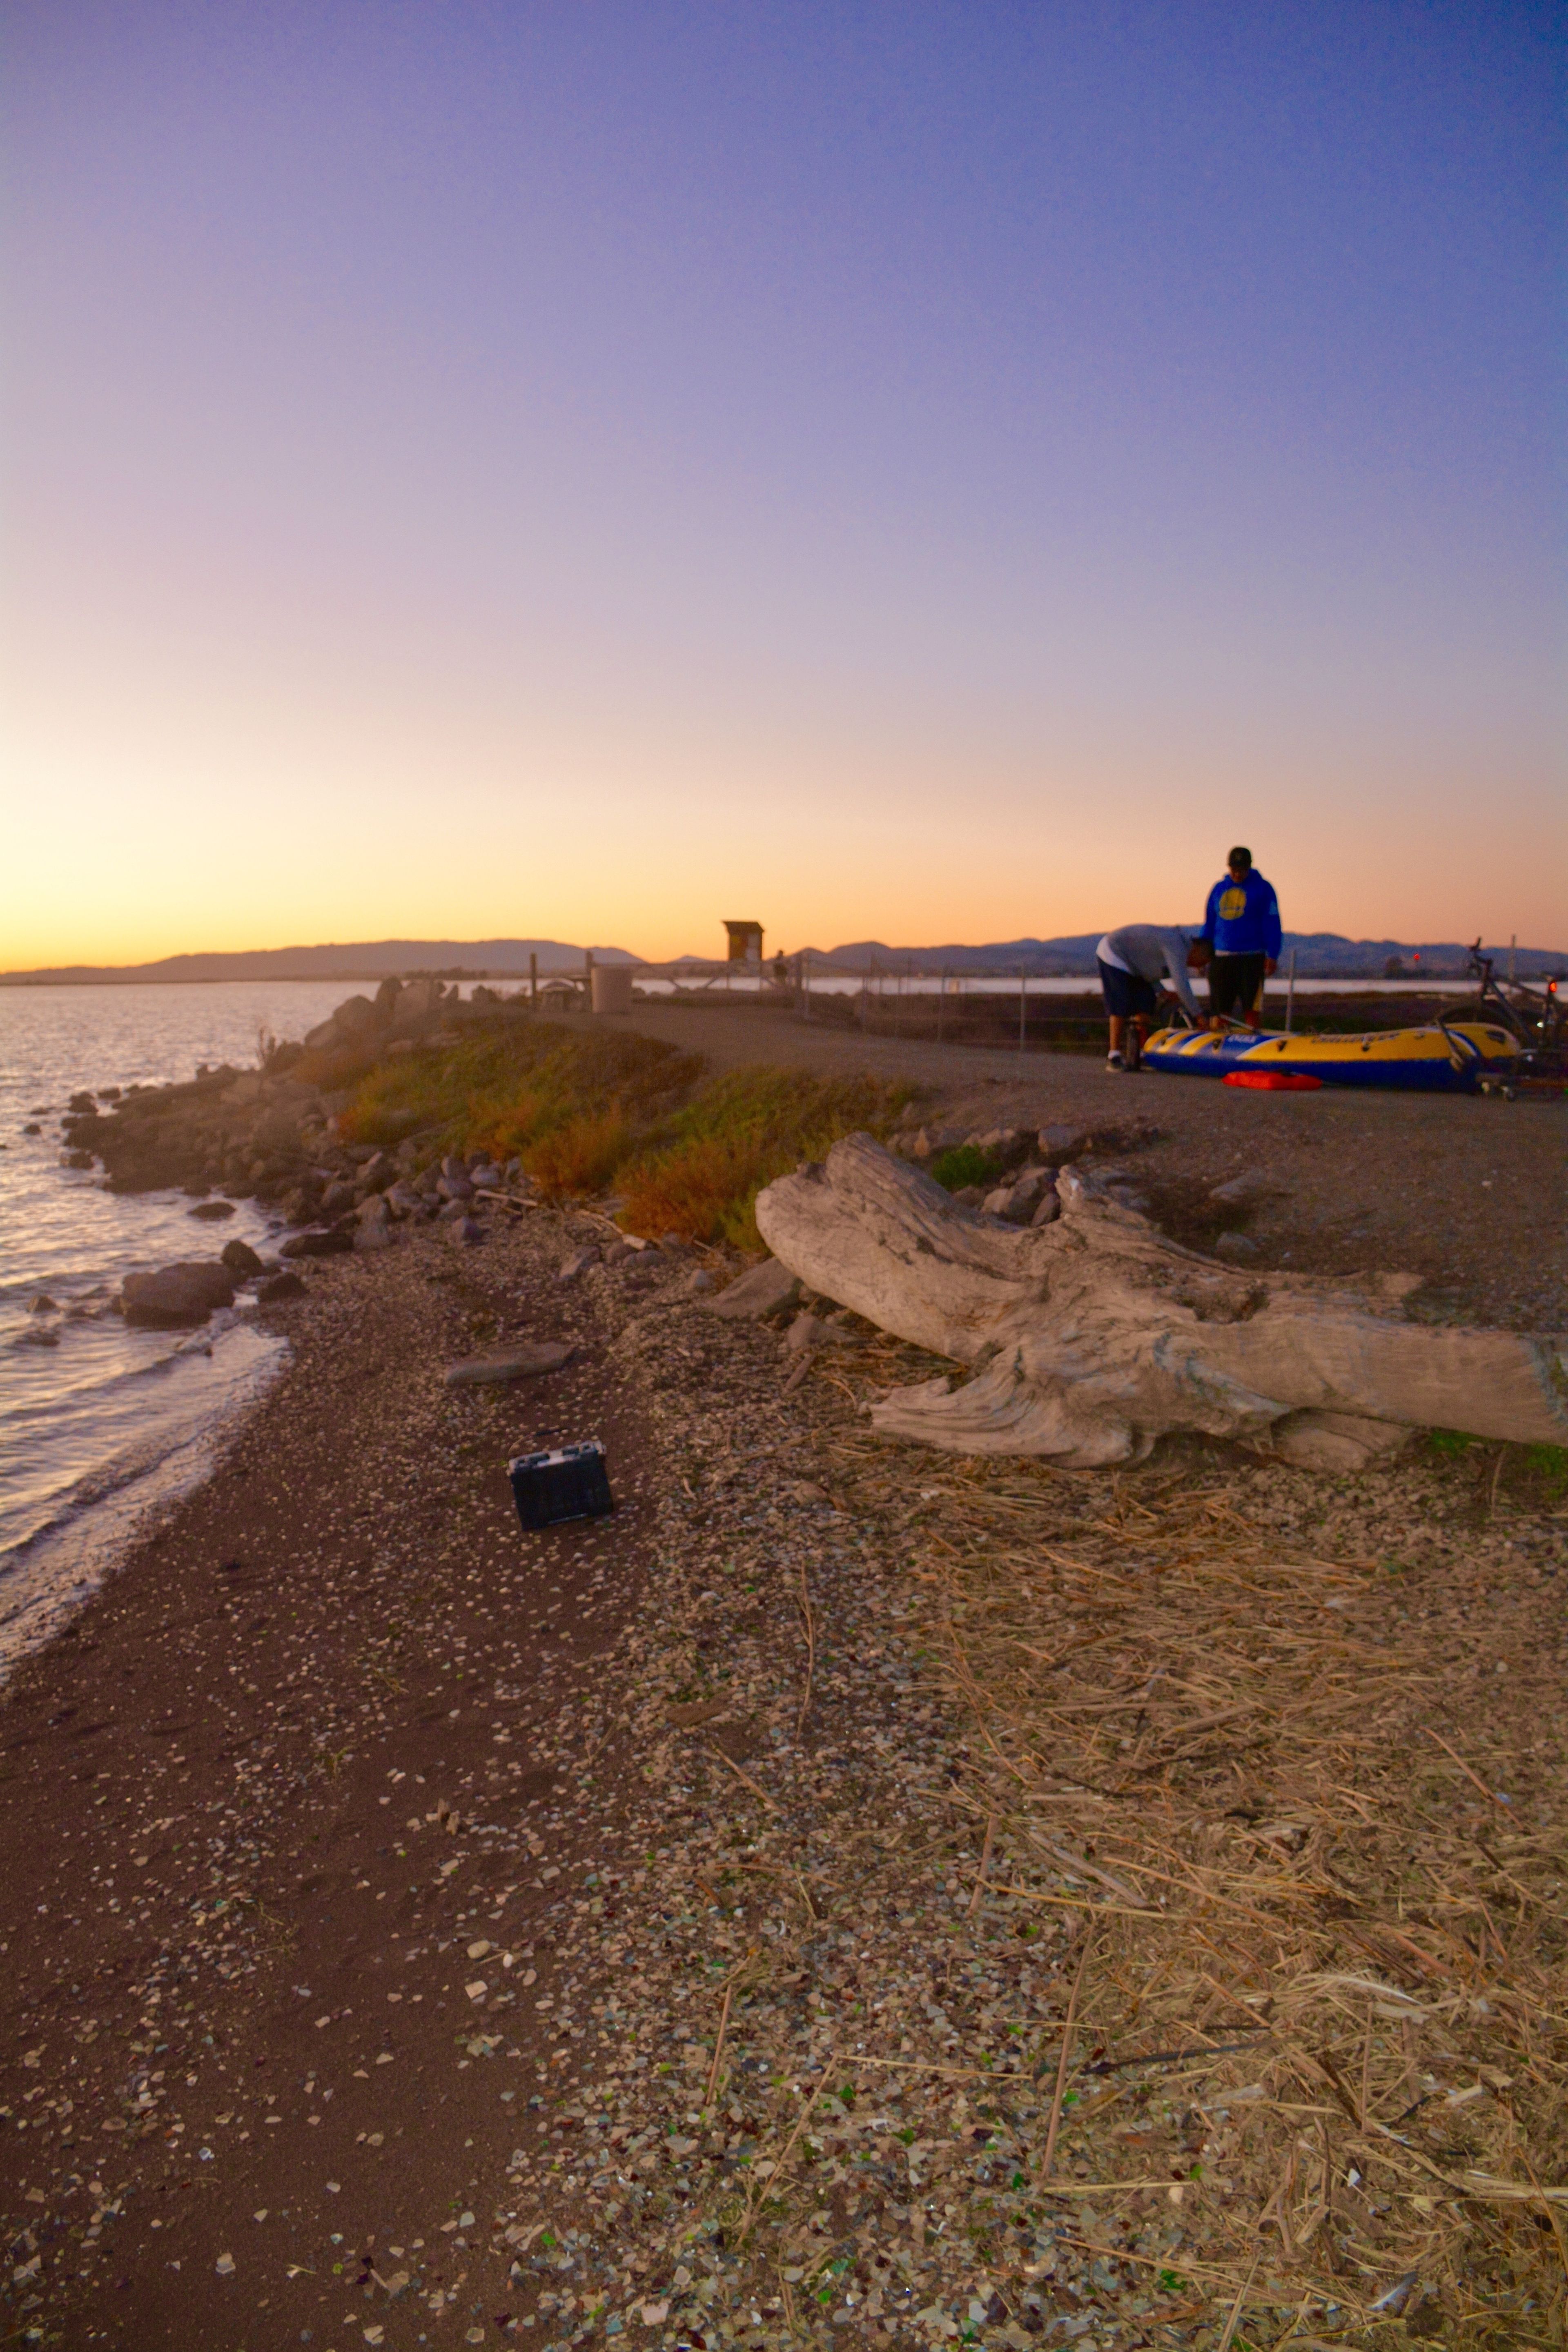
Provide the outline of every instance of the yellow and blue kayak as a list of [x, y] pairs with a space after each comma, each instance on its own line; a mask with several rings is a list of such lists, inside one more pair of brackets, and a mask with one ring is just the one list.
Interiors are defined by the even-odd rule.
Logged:
[[1423, 1091], [1473, 1092], [1487, 1078], [1506, 1079], [1518, 1060], [1519, 1044], [1504, 1028], [1478, 1020], [1456, 1020], [1447, 1023], [1347, 1035], [1261, 1034], [1235, 1030], [1218, 1034], [1167, 1027], [1151, 1037], [1142, 1053], [1142, 1065], [1153, 1070], [1205, 1076], [1258, 1087], [1369, 1087]]

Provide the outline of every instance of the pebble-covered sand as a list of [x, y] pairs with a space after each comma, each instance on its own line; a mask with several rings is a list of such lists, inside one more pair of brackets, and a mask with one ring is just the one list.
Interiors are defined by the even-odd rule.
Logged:
[[[0, 2310], [17, 2342], [195, 2347], [627, 2343], [658, 2350], [791, 2343], [1218, 2345], [1232, 2305], [1223, 2191], [1201, 2189], [1201, 2103], [1145, 2095], [1131, 2145], [1096, 2120], [1099, 2085], [1057, 2071], [1102, 1870], [1042, 1912], [982, 1831], [970, 1793], [994, 1760], [935, 1654], [929, 1567], [955, 1543], [933, 1457], [889, 1448], [868, 1501], [843, 1469], [871, 1335], [851, 1325], [802, 1360], [770, 1328], [719, 1319], [692, 1251], [617, 1252], [563, 1286], [562, 1261], [610, 1237], [603, 1222], [535, 1210], [458, 1251], [434, 1227], [308, 1269], [309, 1295], [274, 1312], [296, 1360], [206, 1486], [151, 1535], [68, 1637], [18, 1672], [0, 1706], [1, 2203], [9, 2246]], [[616, 1517], [524, 1537], [503, 1476], [509, 1454], [591, 1434], [607, 1444]], [[568, 1369], [506, 1388], [446, 1389], [444, 1368], [497, 1341], [572, 1340]], [[1540, 1513], [1477, 1538], [1531, 1562], [1531, 1639], [1552, 1638], [1562, 1527]], [[1057, 1478], [1052, 1525], [1099, 1524], [1106, 1481]], [[1302, 1486], [1226, 1458], [1244, 1507], [1265, 1516]], [[1393, 1488], [1373, 1479], [1340, 1492], [1343, 1545], [1372, 1527]], [[1343, 2312], [1314, 2311], [1331, 2336], [1370, 2294], [1345, 2256]]]

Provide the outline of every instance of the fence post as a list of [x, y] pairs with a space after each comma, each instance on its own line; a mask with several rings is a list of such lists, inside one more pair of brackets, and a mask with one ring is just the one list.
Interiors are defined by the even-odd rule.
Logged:
[[530, 951], [530, 997], [531, 1006], [537, 1011], [539, 991], [538, 982], [538, 961], [537, 951]]
[[1020, 1008], [1019, 1029], [1019, 1049], [1020, 1056], [1025, 1053], [1026, 1002], [1026, 965], [1020, 964]]
[[1293, 1002], [1296, 975], [1297, 950], [1292, 946], [1289, 961], [1287, 1001], [1285, 1023], [1286, 1034], [1291, 1034], [1293, 1022]]

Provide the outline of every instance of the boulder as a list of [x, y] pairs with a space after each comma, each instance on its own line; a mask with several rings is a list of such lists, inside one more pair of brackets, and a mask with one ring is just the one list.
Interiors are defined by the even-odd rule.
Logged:
[[34, 1316], [58, 1312], [58, 1303], [47, 1293], [39, 1293], [32, 1301], [27, 1311]]
[[250, 1245], [237, 1237], [227, 1242], [221, 1254], [221, 1263], [237, 1275], [247, 1277], [261, 1274], [264, 1263]]
[[330, 1229], [314, 1229], [292, 1235], [282, 1246], [279, 1255], [285, 1258], [320, 1258], [350, 1252], [353, 1246], [353, 1234], [334, 1227]]
[[711, 1312], [733, 1319], [759, 1319], [795, 1305], [801, 1295], [799, 1280], [777, 1257], [769, 1257], [731, 1283], [711, 1303]]
[[390, 1226], [384, 1221], [361, 1225], [351, 1237], [353, 1249], [357, 1253], [363, 1254], [378, 1252], [392, 1246], [394, 1238]]
[[298, 1273], [285, 1270], [267, 1278], [258, 1285], [257, 1294], [258, 1303], [265, 1306], [276, 1305], [307, 1294], [307, 1286]]
[[81, 1090], [70, 1095], [68, 1107], [69, 1112], [75, 1114], [91, 1114], [97, 1110], [97, 1103], [94, 1096], [90, 1091]]
[[335, 1008], [331, 1017], [332, 1024], [342, 1038], [352, 1043], [367, 1037], [378, 1025], [376, 1005], [364, 995], [354, 995]]
[[500, 1385], [559, 1370], [571, 1361], [576, 1350], [569, 1342], [537, 1342], [461, 1360], [448, 1367], [443, 1376], [444, 1385], [449, 1389], [485, 1385]]
[[[335, 1016], [330, 1017], [306, 1033], [303, 1042], [306, 1052], [323, 1052], [335, 1050], [347, 1041], [345, 1035], [337, 1027]], [[237, 1087], [229, 1090], [231, 1097], [238, 1095]], [[238, 1084], [242, 1086], [246, 1083], [242, 1079]]]
[[195, 1328], [205, 1322], [213, 1312], [232, 1304], [237, 1286], [233, 1270], [215, 1261], [181, 1262], [154, 1272], [127, 1276], [121, 1289], [121, 1305], [127, 1325], [151, 1328]]
[[1279, 1189], [1275, 1180], [1259, 1171], [1244, 1171], [1236, 1177], [1210, 1189], [1209, 1199], [1225, 1206], [1242, 1206], [1258, 1201]]
[[212, 1222], [224, 1221], [235, 1214], [235, 1205], [226, 1199], [201, 1201], [186, 1213], [192, 1217], [200, 1221]]
[[600, 1253], [596, 1246], [590, 1244], [577, 1250], [563, 1262], [559, 1269], [557, 1279], [563, 1285], [569, 1285], [574, 1282], [585, 1272], [599, 1262]]
[[1078, 1156], [1087, 1146], [1089, 1139], [1088, 1131], [1077, 1126], [1058, 1123], [1042, 1127], [1037, 1132], [1037, 1146], [1043, 1158], [1058, 1162]]
[[437, 1016], [441, 997], [441, 982], [427, 978], [411, 981], [403, 986], [392, 1008], [391, 1027], [395, 1037], [412, 1038], [431, 1025]]
[[474, 1218], [463, 1214], [447, 1227], [447, 1239], [456, 1247], [470, 1247], [481, 1243], [486, 1237], [486, 1227]]

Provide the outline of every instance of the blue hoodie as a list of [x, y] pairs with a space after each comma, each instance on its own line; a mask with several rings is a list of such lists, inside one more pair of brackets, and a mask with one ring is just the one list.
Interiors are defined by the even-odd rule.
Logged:
[[1274, 887], [1253, 867], [1239, 885], [1229, 874], [1215, 885], [1208, 897], [1201, 935], [1215, 954], [1260, 954], [1278, 961], [1281, 944], [1280, 919]]

